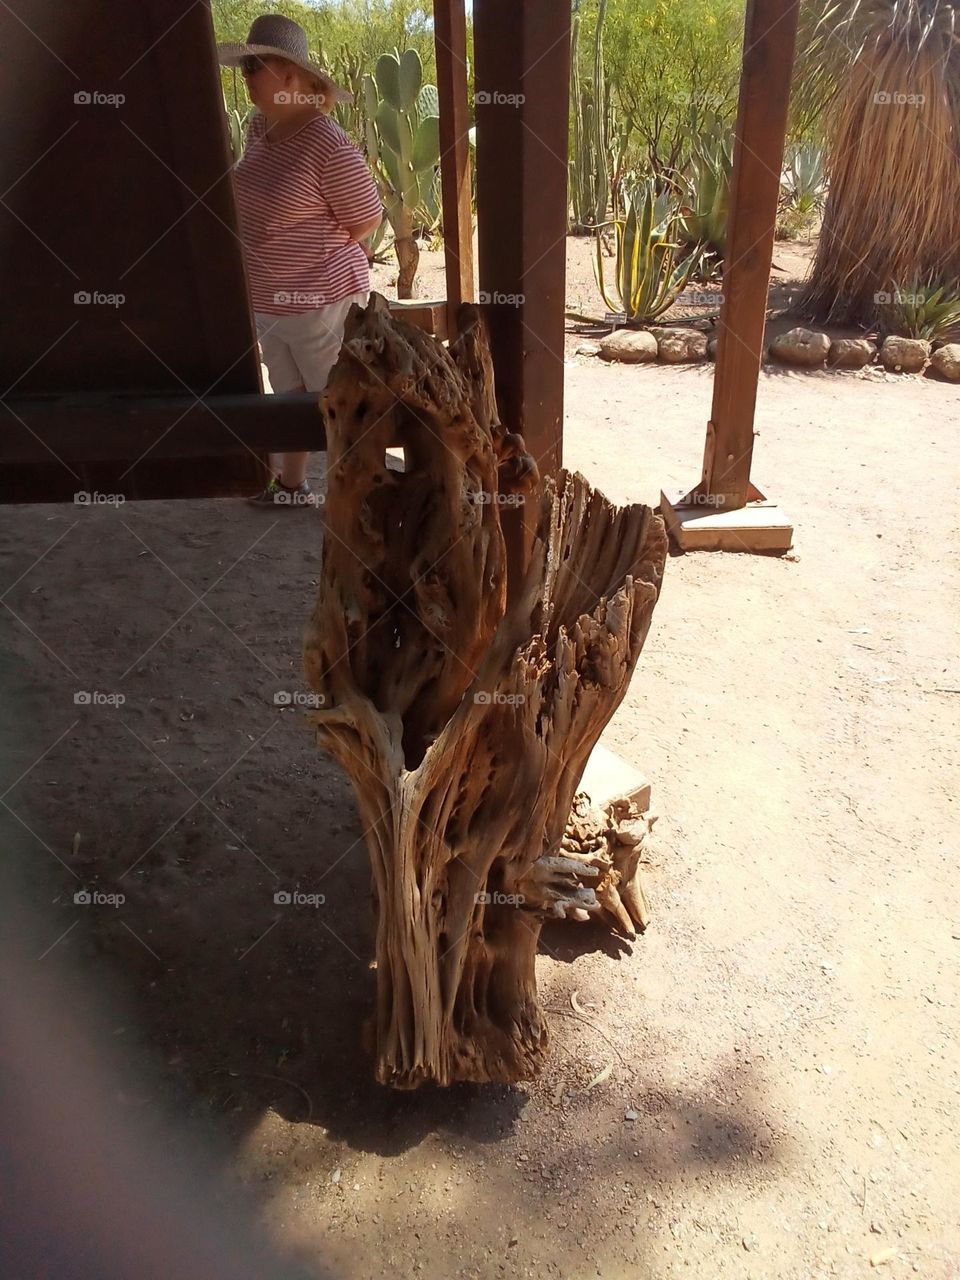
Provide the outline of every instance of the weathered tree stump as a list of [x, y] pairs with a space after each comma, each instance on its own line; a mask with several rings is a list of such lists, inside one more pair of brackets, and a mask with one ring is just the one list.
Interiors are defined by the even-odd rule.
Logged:
[[[377, 1078], [396, 1087], [459, 1081], [520, 1081], [537, 1073], [547, 1048], [547, 1025], [537, 999], [534, 964], [543, 919], [603, 911], [627, 934], [645, 918], [635, 874], [643, 820], [570, 813], [589, 753], [626, 691], [658, 597], [667, 549], [662, 521], [646, 506], [617, 509], [576, 474], [542, 484], [521, 440], [498, 421], [486, 328], [480, 309], [463, 304], [456, 341], [447, 349], [432, 336], [391, 317], [385, 300], [374, 293], [366, 309], [351, 308], [341, 353], [323, 397], [328, 446], [328, 487], [321, 590], [305, 641], [306, 675], [324, 704], [313, 716], [319, 744], [333, 753], [352, 779], [372, 863], [377, 919]], [[538, 503], [539, 530], [528, 574], [508, 611], [500, 510], [525, 501]], [[385, 467], [385, 449], [400, 441], [405, 452], [403, 473]]]

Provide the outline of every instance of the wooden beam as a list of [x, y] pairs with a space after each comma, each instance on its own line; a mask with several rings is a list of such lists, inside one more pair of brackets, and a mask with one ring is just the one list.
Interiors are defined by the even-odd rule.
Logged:
[[447, 304], [447, 332], [452, 339], [456, 334], [456, 316], [461, 301], [474, 301], [474, 283], [470, 162], [465, 8], [462, 0], [434, 0], [434, 25], [440, 118], [439, 125], [441, 153], [440, 159]]
[[402, 299], [388, 299], [389, 310], [396, 318], [421, 329], [438, 337], [441, 341], [454, 336], [448, 327], [451, 318], [448, 300]]
[[767, 303], [800, 0], [748, 0], [735, 146], [729, 222], [712, 412], [707, 434], [700, 492], [710, 496], [727, 514], [750, 501], [750, 480], [757, 390], [762, 358]]
[[159, 459], [231, 456], [302, 450], [317, 451], [326, 447], [324, 426], [315, 392], [287, 394], [210, 396], [197, 401], [188, 396], [53, 395], [0, 400], [0, 465], [47, 463], [145, 462]]
[[[478, 237], [480, 301], [487, 305], [500, 418], [522, 434], [543, 475], [555, 474], [562, 462], [563, 380], [570, 42], [570, 5], [552, 0], [474, 0], [474, 24]], [[526, 507], [503, 521], [510, 549], [511, 582], [515, 582], [530, 552], [533, 517], [526, 518]]]

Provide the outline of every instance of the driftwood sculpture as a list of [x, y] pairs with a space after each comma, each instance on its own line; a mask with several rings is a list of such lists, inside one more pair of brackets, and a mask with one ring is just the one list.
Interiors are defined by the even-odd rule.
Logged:
[[[616, 509], [577, 474], [542, 483], [520, 437], [506, 431], [498, 419], [485, 323], [479, 308], [463, 304], [457, 340], [447, 349], [433, 337], [391, 317], [385, 299], [374, 293], [366, 309], [354, 306], [324, 397], [329, 472], [321, 590], [304, 645], [307, 675], [323, 706], [313, 716], [319, 744], [333, 753], [352, 779], [371, 859], [377, 918], [377, 1077], [396, 1088], [459, 1081], [518, 1081], [535, 1075], [547, 1050], [547, 1025], [537, 999], [534, 964], [542, 921], [549, 916], [580, 918], [601, 910], [625, 933], [644, 922], [645, 910], [636, 875], [645, 820], [638, 814], [571, 813], [585, 761], [626, 690], [650, 624], [666, 557], [663, 522], [643, 505]], [[524, 502], [537, 504], [538, 533], [528, 571], [508, 610], [501, 510]], [[387, 469], [385, 450], [402, 444], [404, 471]]]

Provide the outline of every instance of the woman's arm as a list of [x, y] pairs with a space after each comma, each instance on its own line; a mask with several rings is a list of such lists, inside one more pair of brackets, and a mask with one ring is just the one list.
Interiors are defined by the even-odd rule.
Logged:
[[345, 230], [351, 240], [359, 242], [382, 223], [384, 212], [379, 193], [363, 155], [348, 139], [344, 139], [326, 159], [318, 175], [320, 194], [328, 203], [339, 226]]
[[373, 231], [382, 223], [382, 213], [375, 217], [357, 225], [349, 226], [345, 228], [352, 240], [361, 241]]

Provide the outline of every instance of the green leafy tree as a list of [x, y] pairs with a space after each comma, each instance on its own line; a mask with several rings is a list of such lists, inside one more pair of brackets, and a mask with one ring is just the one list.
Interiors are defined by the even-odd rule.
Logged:
[[744, 0], [610, 0], [606, 16], [605, 41], [606, 64], [621, 111], [633, 121], [635, 136], [629, 162], [654, 174], [660, 181], [686, 167], [699, 129], [709, 120], [733, 121], [736, 112], [744, 17]]

